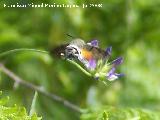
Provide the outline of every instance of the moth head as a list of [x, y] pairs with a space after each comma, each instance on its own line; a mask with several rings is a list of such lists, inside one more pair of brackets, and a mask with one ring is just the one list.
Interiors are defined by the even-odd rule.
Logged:
[[51, 50], [51, 52], [54, 56], [59, 57], [66, 59], [76, 59], [74, 58], [79, 59], [81, 58], [81, 49], [85, 46], [85, 42], [81, 39], [78, 38], [73, 40], [68, 44], [66, 44], [58, 46], [55, 48]]
[[74, 59], [74, 58], [78, 59], [81, 52], [79, 48], [77, 46], [73, 45], [68, 45], [65, 50], [65, 58], [68, 59]]

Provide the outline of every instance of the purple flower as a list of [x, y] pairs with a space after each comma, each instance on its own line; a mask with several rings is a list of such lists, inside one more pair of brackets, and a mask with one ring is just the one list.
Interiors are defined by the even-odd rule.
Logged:
[[110, 81], [112, 81], [119, 78], [120, 77], [125, 75], [123, 74], [121, 74], [115, 73], [115, 69], [116, 70], [114, 66], [112, 69], [111, 67], [111, 69], [106, 75], [107, 79]]
[[114, 66], [116, 66], [122, 64], [123, 60], [123, 58], [121, 57], [119, 57], [110, 63]]
[[96, 47], [98, 47], [99, 43], [98, 45], [98, 40], [93, 40], [90, 42], [86, 44]]
[[106, 54], [107, 55], [111, 55], [112, 47], [111, 45], [110, 47], [106, 48], [106, 52], [105, 50]]
[[86, 63], [86, 67], [91, 70], [94, 70], [96, 67], [96, 60], [92, 59], [90, 59], [88, 63], [87, 65]]
[[[110, 47], [106, 48], [105, 52], [104, 50], [105, 54], [105, 55], [103, 59], [99, 59], [96, 61], [95, 59], [91, 59], [88, 61], [86, 61], [85, 65], [88, 70], [92, 73], [93, 73], [95, 79], [106, 78], [107, 78], [107, 80], [111, 81], [115, 80], [124, 75], [125, 74], [121, 74], [115, 73], [116, 69], [117, 66], [121, 64], [122, 64], [123, 60], [123, 58], [121, 57], [119, 57], [111, 62], [108, 62], [110, 56], [111, 56], [112, 49], [111, 45]], [[96, 47], [98, 47], [98, 41], [96, 40], [94, 40], [89, 43], [86, 44]]]

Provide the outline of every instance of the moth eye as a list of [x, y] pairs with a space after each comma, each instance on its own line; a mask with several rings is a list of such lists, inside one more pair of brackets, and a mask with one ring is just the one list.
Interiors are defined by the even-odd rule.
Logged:
[[75, 54], [78, 54], [78, 51], [75, 51]]

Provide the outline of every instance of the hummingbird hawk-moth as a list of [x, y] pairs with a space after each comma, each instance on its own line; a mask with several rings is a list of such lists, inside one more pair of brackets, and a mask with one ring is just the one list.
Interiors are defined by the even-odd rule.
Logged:
[[107, 55], [105, 54], [109, 54], [108, 53], [98, 47], [98, 41], [96, 40], [90, 41], [92, 42], [85, 43], [85, 41], [79, 38], [75, 39], [73, 39], [70, 43], [66, 44], [61, 44], [63, 45], [58, 46], [51, 50], [51, 52], [54, 56], [61, 57], [67, 59], [77, 59], [81, 60], [88, 61], [92, 59], [96, 60], [96, 61], [100, 59], [104, 59]]
[[108, 62], [108, 58], [109, 59], [111, 55], [111, 51], [112, 47], [109, 47], [105, 50], [99, 48], [97, 39], [87, 43], [84, 40], [77, 38], [78, 39], [73, 39], [70, 43], [66, 44], [61, 44], [63, 45], [58, 46], [51, 50], [51, 52], [54, 56], [61, 57], [65, 59], [74, 60], [78, 60], [82, 63], [84, 64], [87, 69], [88, 70], [94, 73], [94, 77], [97, 79], [106, 77], [109, 81], [112, 81], [120, 77], [121, 76], [123, 76], [123, 74], [121, 74], [115, 73], [115, 67], [123, 62], [123, 58], [122, 57], [118, 57], [118, 58], [111, 62]]

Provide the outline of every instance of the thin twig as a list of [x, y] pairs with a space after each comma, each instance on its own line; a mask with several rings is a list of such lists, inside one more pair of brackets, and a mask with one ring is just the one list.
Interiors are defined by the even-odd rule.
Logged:
[[17, 75], [4, 66], [1, 62], [0, 65], [0, 70], [11, 78], [13, 78], [11, 79], [18, 83], [34, 90], [35, 91], [37, 91], [42, 94], [52, 99], [53, 100], [58, 102], [64, 105], [64, 106], [69, 108], [73, 110], [74, 111], [81, 113], [82, 111], [82, 109], [70, 102], [64, 99], [63, 98], [52, 93], [50, 93], [40, 87], [37, 86], [22, 79]]

